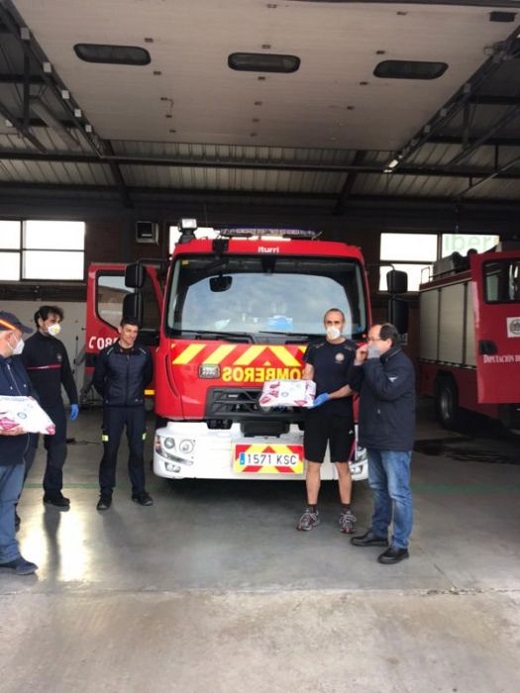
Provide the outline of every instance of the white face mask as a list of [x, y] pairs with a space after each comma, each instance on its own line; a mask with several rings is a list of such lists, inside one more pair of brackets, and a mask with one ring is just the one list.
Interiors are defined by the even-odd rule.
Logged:
[[341, 332], [338, 328], [331, 326], [326, 329], [326, 333], [327, 337], [331, 340], [335, 340], [339, 338], [341, 336]]
[[18, 340], [16, 345], [14, 348], [9, 344], [10, 348], [11, 346], [13, 356], [20, 355], [22, 352], [24, 348], [24, 340], [21, 338], [22, 339]]
[[54, 323], [49, 326], [47, 331], [50, 336], [56, 337], [61, 331], [61, 327], [59, 323]]

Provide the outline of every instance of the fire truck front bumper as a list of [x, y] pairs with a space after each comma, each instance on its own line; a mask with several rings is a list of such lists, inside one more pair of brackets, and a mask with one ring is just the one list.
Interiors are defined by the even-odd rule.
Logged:
[[[303, 433], [294, 425], [287, 434], [274, 438], [265, 436], [243, 436], [238, 423], [227, 430], [208, 429], [204, 422], [170, 422], [163, 428], [157, 429], [155, 433], [153, 466], [156, 476], [173, 479], [200, 478], [282, 480], [304, 480], [306, 470], [303, 452]], [[365, 449], [356, 448], [354, 457], [350, 462], [353, 480], [368, 479], [368, 468]], [[327, 458], [322, 467], [322, 480], [337, 479], [337, 471]]]

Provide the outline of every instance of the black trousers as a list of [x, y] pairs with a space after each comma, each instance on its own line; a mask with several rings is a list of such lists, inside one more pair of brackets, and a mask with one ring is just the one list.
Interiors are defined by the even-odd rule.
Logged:
[[[56, 431], [54, 435], [43, 435], [44, 445], [47, 455], [46, 466], [43, 481], [43, 487], [46, 495], [52, 497], [60, 494], [63, 487], [63, 468], [67, 455], [67, 445], [66, 441], [67, 429], [67, 421], [65, 408], [63, 402], [52, 405], [46, 405], [44, 409], [55, 425]], [[24, 458], [25, 462], [25, 478], [29, 472], [33, 464], [38, 445], [39, 434], [31, 434], [29, 445]]]
[[104, 407], [103, 414], [102, 436], [104, 451], [99, 470], [99, 480], [101, 496], [111, 496], [116, 484], [116, 476], [117, 456], [122, 434], [125, 426], [129, 450], [128, 465], [128, 471], [133, 493], [142, 493], [145, 489], [144, 454], [144, 445], [146, 434], [146, 417], [144, 407]]

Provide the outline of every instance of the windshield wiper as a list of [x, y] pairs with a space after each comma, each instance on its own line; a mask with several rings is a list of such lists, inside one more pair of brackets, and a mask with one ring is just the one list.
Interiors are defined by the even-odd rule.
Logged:
[[186, 338], [191, 338], [197, 340], [219, 340], [224, 339], [229, 341], [251, 343], [254, 341], [253, 336], [247, 333], [197, 330], [198, 331], [192, 331], [182, 332], [180, 336]]
[[311, 334], [299, 334], [288, 331], [273, 331], [269, 330], [267, 331], [263, 330], [258, 332], [258, 334], [267, 335], [279, 336], [283, 336], [287, 338], [286, 342], [287, 341], [298, 343], [303, 342], [307, 342], [311, 339], [317, 337], [317, 335]]

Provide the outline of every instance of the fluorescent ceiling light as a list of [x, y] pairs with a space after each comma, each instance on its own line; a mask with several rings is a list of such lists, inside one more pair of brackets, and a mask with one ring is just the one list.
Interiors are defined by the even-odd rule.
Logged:
[[297, 56], [276, 54], [236, 52], [228, 55], [228, 66], [232, 69], [240, 71], [266, 72], [279, 73], [291, 73], [297, 71], [300, 65], [300, 60]]
[[76, 54], [81, 60], [92, 63], [131, 65], [147, 65], [152, 61], [149, 52], [145, 49], [138, 46], [115, 45], [105, 44], [95, 44], [79, 43], [73, 46]]

